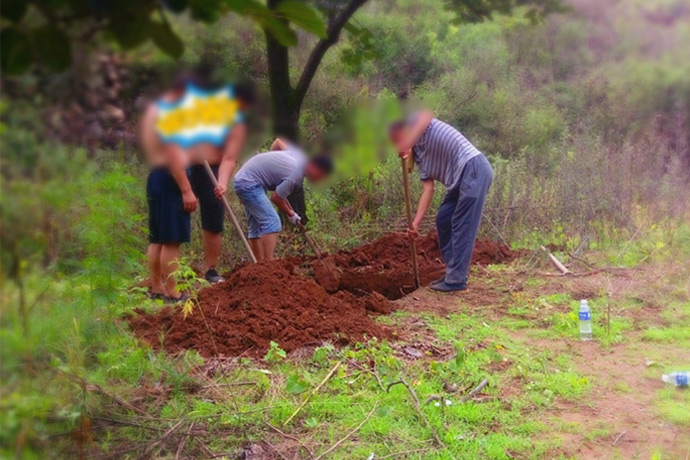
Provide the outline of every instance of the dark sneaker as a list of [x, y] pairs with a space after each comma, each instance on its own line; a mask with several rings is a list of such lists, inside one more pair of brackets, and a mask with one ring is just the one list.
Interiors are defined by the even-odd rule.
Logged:
[[440, 292], [452, 292], [466, 290], [468, 286], [464, 283], [456, 284], [449, 284], [444, 281], [436, 284], [429, 285], [429, 289]]
[[165, 303], [172, 304], [176, 303], [185, 302], [190, 299], [190, 295], [184, 293], [177, 297], [177, 298], [169, 296], [164, 296], [163, 299]]
[[216, 284], [225, 281], [218, 273], [215, 268], [216, 267], [212, 267], [205, 273], [205, 278], [208, 282], [212, 284]]
[[444, 276], [436, 280], [430, 282], [429, 285], [430, 286], [437, 284], [443, 283], [445, 280], [445, 274]]
[[160, 293], [155, 293], [151, 291], [148, 291], [146, 294], [149, 299], [154, 300], [164, 300], [165, 296], [164, 294]]

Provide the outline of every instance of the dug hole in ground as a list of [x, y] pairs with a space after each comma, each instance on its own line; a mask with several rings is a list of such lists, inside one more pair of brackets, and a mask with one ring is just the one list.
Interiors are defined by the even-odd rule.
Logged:
[[[374, 338], [385, 339], [395, 338], [397, 334], [393, 328], [378, 324], [372, 316], [391, 313], [398, 305], [391, 301], [405, 296], [413, 290], [413, 278], [410, 260], [409, 241], [404, 234], [391, 233], [373, 242], [333, 256], [341, 275], [339, 289], [332, 295], [314, 280], [310, 258], [294, 258], [236, 267], [225, 282], [199, 290], [196, 307], [186, 315], [181, 307], [168, 307], [151, 314], [138, 309], [127, 320], [137, 336], [152, 347], [174, 353], [189, 349], [197, 350], [202, 356], [238, 356], [263, 357], [273, 341], [288, 353], [301, 347], [318, 346], [324, 341], [345, 345]], [[422, 285], [443, 275], [444, 269], [435, 232], [417, 241], [417, 249]], [[485, 265], [511, 261], [519, 255], [505, 246], [486, 240], [476, 242], [472, 263]]]

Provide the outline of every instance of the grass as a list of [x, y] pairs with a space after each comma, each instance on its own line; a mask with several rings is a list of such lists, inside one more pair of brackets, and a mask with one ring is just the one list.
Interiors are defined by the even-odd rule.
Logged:
[[[117, 455], [123, 448], [148, 449], [168, 430], [178, 427], [176, 436], [154, 448], [161, 458], [173, 458], [182, 431], [196, 429], [203, 430], [184, 444], [186, 454], [195, 457], [224, 452], [231, 459], [254, 444], [288, 457], [310, 458], [326, 451], [361, 424], [356, 432], [328, 455], [335, 459], [372, 458], [448, 459], [569, 458], [576, 456], [579, 443], [588, 442], [607, 450], [620, 428], [594, 418], [576, 422], [560, 418], [562, 411], [580, 413], [598, 409], [597, 395], [604, 389], [621, 398], [637, 398], [641, 393], [632, 380], [599, 378], [589, 372], [581, 349], [603, 354], [627, 352], [617, 365], [637, 365], [640, 360], [656, 361], [641, 372], [645, 382], [657, 382], [662, 372], [677, 369], [690, 347], [690, 304], [682, 285], [687, 273], [669, 269], [657, 282], [673, 289], [654, 289], [654, 304], [660, 306], [657, 316], [640, 316], [651, 294], [634, 286], [617, 296], [602, 288], [589, 300], [593, 312], [595, 341], [588, 350], [579, 341], [575, 287], [563, 283], [557, 290], [549, 279], [525, 278], [522, 289], [501, 298], [501, 304], [478, 308], [462, 298], [444, 297], [444, 303], [452, 302], [449, 315], [403, 311], [379, 318], [379, 322], [403, 328], [410, 321], [423, 323], [423, 334], [408, 341], [433, 345], [439, 353], [424, 353], [420, 359], [410, 359], [401, 344], [375, 340], [341, 349], [326, 344], [298, 357], [284, 355], [276, 343], [263, 359], [205, 360], [192, 350], [173, 357], [140, 346], [119, 319], [135, 305], [156, 308], [137, 292], [128, 290], [124, 278], [75, 278], [69, 283], [51, 280], [54, 296], [52, 302], [36, 302], [25, 334], [16, 310], [3, 310], [2, 409], [0, 443], [3, 455], [16, 451], [18, 439], [28, 439], [20, 447], [27, 458], [40, 458], [47, 449], [70, 458], [80, 450], [128, 459], [129, 452]], [[660, 385], [646, 394], [648, 409], [667, 425], [684, 429], [690, 425], [690, 392]], [[507, 286], [516, 274], [506, 267], [494, 266], [485, 274], [496, 287]], [[18, 301], [16, 287], [7, 283], [2, 290], [3, 305]], [[136, 404], [153, 419], [113, 402], [113, 395]], [[484, 378], [489, 384], [472, 400], [460, 402]], [[119, 287], [115, 296], [102, 296], [98, 287], [107, 282]], [[28, 275], [25, 282], [35, 293], [46, 278]], [[402, 385], [387, 386], [404, 378], [420, 402], [419, 413], [410, 392]], [[332, 378], [312, 394], [337, 361], [341, 364]], [[84, 431], [93, 442], [81, 444], [72, 440]], [[673, 458], [666, 445], [657, 447], [663, 458]], [[611, 449], [611, 458], [626, 456]], [[611, 309], [610, 332], [605, 314]], [[288, 421], [307, 398], [308, 402]]]

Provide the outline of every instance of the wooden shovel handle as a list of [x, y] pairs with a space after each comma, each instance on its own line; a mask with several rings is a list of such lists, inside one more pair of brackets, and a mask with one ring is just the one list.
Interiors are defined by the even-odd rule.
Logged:
[[321, 252], [312, 238], [308, 235], [306, 227], [302, 223], [300, 220], [297, 224], [298, 227], [304, 236], [307, 242], [318, 259], [322, 259], [322, 254]]
[[[403, 175], [403, 182], [406, 212], [407, 221], [409, 230], [413, 228], [412, 221], [413, 223], [412, 216], [409, 185], [408, 174], [409, 163], [405, 158], [401, 159]], [[410, 240], [410, 248], [415, 288], [419, 288], [421, 284], [418, 261], [417, 257], [416, 244], [414, 240]], [[412, 156], [410, 155], [408, 159]]]
[[[240, 236], [251, 261], [257, 264], [257, 260], [250, 246], [234, 213], [231, 208], [226, 196], [223, 196], [222, 199], [227, 216], [234, 226]], [[204, 160], [204, 166], [215, 189], [219, 184], [208, 161]]]

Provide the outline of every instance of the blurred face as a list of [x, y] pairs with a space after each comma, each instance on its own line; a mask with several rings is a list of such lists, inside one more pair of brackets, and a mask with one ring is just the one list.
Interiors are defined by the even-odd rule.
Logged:
[[402, 142], [404, 134], [404, 129], [400, 126], [398, 127], [394, 127], [389, 130], [389, 135], [390, 139], [393, 144], [397, 145]]
[[306, 167], [305, 176], [310, 183], [316, 183], [321, 181], [326, 178], [328, 174], [313, 163], [309, 162]]

